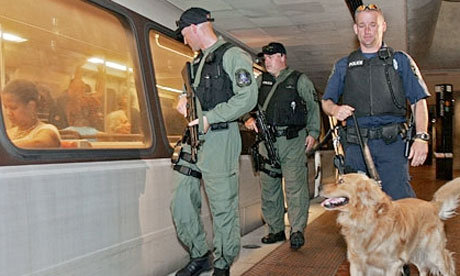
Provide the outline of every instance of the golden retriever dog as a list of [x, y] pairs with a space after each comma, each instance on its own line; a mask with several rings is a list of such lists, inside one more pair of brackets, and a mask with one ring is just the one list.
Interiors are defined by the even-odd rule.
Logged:
[[414, 198], [409, 198], [393, 201], [379, 187], [375, 181], [362, 174], [347, 174], [340, 177], [336, 184], [325, 185], [320, 194], [326, 198], [321, 205], [328, 210], [339, 210], [337, 221], [347, 244], [347, 257], [350, 263], [350, 276], [375, 276], [379, 275], [392, 276], [401, 276], [403, 264], [412, 263], [417, 267], [421, 276], [426, 276], [429, 272], [434, 275], [456, 276], [455, 265], [451, 254], [446, 248], [446, 238], [442, 221], [456, 215], [455, 210], [459, 204], [460, 186], [460, 177], [439, 188], [430, 202]]

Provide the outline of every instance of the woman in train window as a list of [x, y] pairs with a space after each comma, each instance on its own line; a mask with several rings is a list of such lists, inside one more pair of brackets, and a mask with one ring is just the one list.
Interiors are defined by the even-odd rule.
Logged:
[[53, 125], [44, 123], [39, 120], [38, 115], [39, 94], [37, 88], [33, 82], [21, 79], [17, 79], [10, 82], [6, 85], [2, 92], [2, 100], [6, 115], [13, 126], [7, 130], [8, 136], [17, 147], [24, 148], [49, 148], [60, 147], [60, 136], [57, 128]]

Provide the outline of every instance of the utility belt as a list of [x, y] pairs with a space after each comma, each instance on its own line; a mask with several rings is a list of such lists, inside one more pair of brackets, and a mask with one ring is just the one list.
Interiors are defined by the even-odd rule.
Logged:
[[[404, 123], [396, 123], [394, 124], [390, 124], [379, 127], [371, 128], [360, 128], [361, 135], [364, 140], [381, 139], [387, 144], [390, 144], [397, 141], [399, 135], [403, 140], [406, 136], [407, 130], [407, 125]], [[359, 144], [358, 136], [357, 135], [356, 128], [347, 126], [346, 131], [346, 143]]]
[[292, 139], [298, 137], [298, 134], [300, 130], [304, 129], [304, 126], [289, 126], [286, 128], [282, 129], [278, 129], [275, 127], [274, 133], [276, 137], [280, 137], [285, 136], [287, 140]]

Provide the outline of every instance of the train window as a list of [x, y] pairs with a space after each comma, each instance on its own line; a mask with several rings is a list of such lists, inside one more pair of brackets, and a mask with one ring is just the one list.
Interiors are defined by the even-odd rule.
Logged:
[[37, 150], [48, 148], [76, 149], [81, 148], [106, 148], [111, 149], [146, 148], [151, 146], [152, 136], [146, 110], [147, 106], [144, 91], [138, 75], [137, 52], [134, 46], [134, 37], [129, 26], [124, 19], [104, 9], [84, 1], [67, 1], [45, 0], [36, 1], [16, 0], [14, 1], [2, 1], [0, 13], [0, 83], [2, 103], [2, 115], [8, 136], [16, 147]]
[[155, 31], [151, 29], [149, 36], [151, 53], [152, 53], [155, 71], [156, 83], [157, 91], [159, 92], [162, 114], [165, 122], [167, 122], [166, 126], [168, 141], [172, 144], [176, 143], [180, 138], [183, 133], [186, 123], [184, 117], [175, 110], [179, 94], [182, 93], [184, 86], [181, 73], [186, 61], [192, 61], [194, 54], [189, 47], [177, 41]]

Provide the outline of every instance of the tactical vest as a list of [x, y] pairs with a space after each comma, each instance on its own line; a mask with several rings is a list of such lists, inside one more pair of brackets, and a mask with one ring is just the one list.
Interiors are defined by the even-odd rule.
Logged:
[[[355, 108], [355, 113], [357, 117], [380, 115], [388, 115], [405, 116], [406, 112], [406, 98], [401, 77], [394, 67], [394, 56], [393, 49], [389, 48], [382, 48], [378, 55], [372, 58], [368, 59], [358, 50], [352, 53], [348, 57], [348, 65], [346, 73], [343, 97], [343, 103], [351, 106]], [[385, 52], [385, 57], [380, 53]]]
[[[306, 126], [306, 120], [307, 110], [305, 102], [299, 95], [297, 88], [297, 82], [301, 75], [301, 73], [297, 71], [293, 71], [283, 82], [278, 85], [267, 107], [266, 114], [267, 120], [269, 124], [277, 126], [289, 126], [302, 127]], [[270, 73], [264, 73], [262, 76], [261, 86], [259, 90], [259, 95], [258, 102], [260, 106], [262, 106], [276, 80]]]
[[[223, 56], [227, 50], [233, 46], [232, 44], [227, 42], [218, 47], [218, 48], [207, 56], [202, 70], [200, 82], [195, 92], [201, 104], [203, 112], [213, 109], [219, 103], [228, 101], [234, 94], [233, 92], [232, 81], [223, 68]], [[196, 62], [193, 64], [195, 75], [196, 73], [200, 62]], [[199, 61], [200, 57], [196, 59]]]

